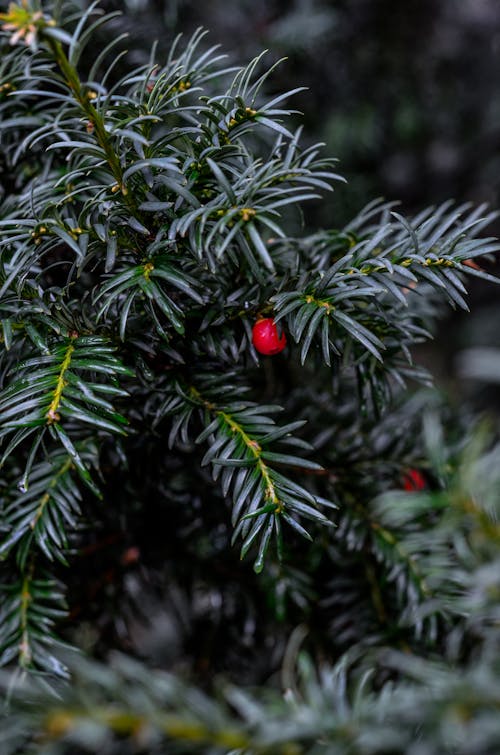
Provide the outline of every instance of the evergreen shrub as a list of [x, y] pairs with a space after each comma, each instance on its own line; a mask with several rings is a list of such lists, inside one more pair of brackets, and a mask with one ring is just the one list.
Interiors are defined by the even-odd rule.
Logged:
[[[465, 274], [493, 280], [482, 268], [500, 244], [483, 232], [495, 215], [482, 207], [446, 203], [408, 219], [391, 203], [375, 200], [344, 227], [304, 232], [300, 212], [342, 180], [318, 145], [305, 145], [300, 131], [290, 132], [288, 101], [301, 90], [266, 95], [271, 72], [261, 55], [244, 67], [230, 67], [201, 31], [173, 46], [167, 61], [156, 61], [116, 76], [113, 68], [126, 55], [121, 37], [94, 51], [95, 32], [109, 19], [94, 2], [83, 14], [69, 2], [20, 0], [0, 13], [0, 314], [2, 347], [0, 360], [0, 665], [5, 666], [2, 753], [370, 753], [494, 753], [500, 748], [499, 557], [500, 451], [493, 434], [465, 412], [452, 411], [432, 389], [430, 375], [413, 362], [413, 347], [429, 338], [445, 303], [466, 308]], [[253, 327], [266, 318], [275, 327], [272, 354], [264, 357]]]

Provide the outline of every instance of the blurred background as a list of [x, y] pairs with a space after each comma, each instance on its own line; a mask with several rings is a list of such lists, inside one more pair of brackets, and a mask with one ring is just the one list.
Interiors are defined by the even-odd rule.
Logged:
[[[131, 33], [130, 56], [136, 65], [147, 62], [153, 40], [157, 40], [160, 61], [178, 34], [188, 35], [201, 26], [207, 30], [206, 47], [219, 43], [231, 63], [245, 63], [267, 48], [269, 64], [286, 57], [267, 84], [270, 94], [301, 86], [308, 88], [294, 97], [289, 106], [298, 108], [297, 124], [304, 123], [304, 143], [325, 142], [325, 153], [339, 158], [339, 171], [349, 180], [347, 186], [337, 186], [333, 195], [305, 210], [308, 228], [343, 226], [365, 203], [378, 196], [401, 201], [402, 212], [410, 215], [425, 206], [451, 199], [500, 206], [500, 4], [495, 0], [283, 0], [103, 0], [104, 8], [124, 12], [106, 33]], [[434, 347], [425, 347], [419, 356], [437, 377], [439, 385], [455, 400], [471, 399], [476, 408], [493, 407], [497, 402], [496, 382], [500, 382], [500, 289], [472, 279], [470, 285], [472, 314], [445, 312]], [[500, 220], [491, 231], [500, 235]]]

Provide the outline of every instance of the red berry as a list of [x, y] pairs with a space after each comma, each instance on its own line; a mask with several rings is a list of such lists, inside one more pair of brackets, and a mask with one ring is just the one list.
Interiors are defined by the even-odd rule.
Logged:
[[426, 488], [426, 483], [425, 479], [421, 473], [417, 469], [411, 468], [405, 474], [403, 478], [403, 484], [404, 490], [408, 492], [412, 492], [422, 490]]
[[272, 318], [264, 318], [257, 321], [253, 327], [252, 332], [252, 342], [256, 350], [260, 353], [266, 355], [272, 355], [277, 354], [285, 348], [286, 344], [286, 337], [284, 333], [279, 334], [276, 324]]

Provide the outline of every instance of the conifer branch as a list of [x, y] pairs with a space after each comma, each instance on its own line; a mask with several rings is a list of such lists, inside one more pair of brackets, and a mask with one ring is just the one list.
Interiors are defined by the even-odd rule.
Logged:
[[[8, 170], [8, 193], [0, 186], [0, 486], [0, 665], [19, 666], [28, 680], [5, 718], [7, 755], [46, 746], [56, 755], [89, 747], [110, 753], [171, 748], [181, 753], [242, 751], [270, 755], [314, 755], [321, 750], [398, 754], [417, 749], [435, 755], [456, 747], [448, 733], [460, 725], [464, 755], [497, 752], [498, 746], [498, 552], [499, 451], [493, 440], [469, 444], [473, 421], [455, 418], [431, 393], [409, 394], [405, 380], [431, 381], [414, 362], [414, 346], [428, 339], [441, 302], [467, 309], [465, 275], [494, 280], [484, 269], [500, 243], [484, 234], [496, 213], [448, 202], [406, 219], [391, 203], [372, 202], [345, 226], [301, 235], [301, 207], [342, 180], [317, 145], [304, 146], [286, 101], [301, 89], [267, 95], [266, 82], [272, 71], [259, 55], [243, 67], [226, 67], [216, 48], [205, 48], [204, 31], [173, 45], [167, 58], [130, 69], [117, 34], [89, 64], [82, 53], [109, 18], [94, 3], [80, 16], [58, 1], [57, 25], [32, 1], [25, 0], [0, 15], [0, 165]], [[181, 667], [208, 692], [122, 658], [106, 658], [106, 666], [71, 661], [72, 684], [57, 681], [58, 699], [37, 686], [68, 675], [57, 630], [73, 641], [81, 634], [66, 624], [65, 588], [76, 602], [70, 617], [99, 628], [99, 653], [111, 636], [124, 646], [139, 635], [138, 604], [156, 629], [154, 610], [160, 604], [168, 621], [168, 646], [182, 648]], [[242, 691], [240, 679], [259, 680], [277, 670], [292, 627], [310, 622], [311, 660], [299, 650], [295, 633], [285, 654], [285, 694]], [[283, 336], [277, 352], [258, 341], [255, 327], [264, 315]], [[221, 668], [239, 683], [212, 695], [215, 673]], [[140, 657], [158, 647], [141, 624]], [[257, 579], [230, 546], [240, 537], [242, 558], [251, 553]], [[134, 630], [127, 634], [127, 618], [134, 614]], [[405, 489], [409, 472], [418, 489]]]
[[63, 390], [66, 384], [65, 379], [65, 374], [71, 363], [71, 358], [75, 348], [71, 340], [70, 341], [63, 359], [57, 379], [57, 382], [53, 393], [53, 397], [46, 415], [48, 425], [59, 420], [61, 415], [57, 414], [61, 401]]
[[54, 59], [63, 75], [65, 82], [71, 91], [76, 101], [87, 117], [93, 133], [98, 144], [105, 154], [107, 161], [126, 205], [135, 216], [137, 212], [136, 204], [125, 183], [119, 159], [111, 143], [105, 128], [105, 123], [99, 112], [93, 104], [92, 99], [96, 97], [96, 93], [84, 88], [76, 70], [71, 64], [63, 49], [61, 42], [46, 34], [46, 40], [52, 52]]

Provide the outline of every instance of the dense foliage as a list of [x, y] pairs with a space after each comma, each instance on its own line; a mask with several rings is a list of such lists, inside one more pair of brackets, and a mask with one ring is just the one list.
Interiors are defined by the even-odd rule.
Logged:
[[[1, 389], [0, 393], [1, 541], [0, 664], [19, 670], [4, 678], [10, 704], [3, 724], [9, 752], [167, 752], [282, 752], [490, 752], [498, 743], [498, 586], [498, 447], [469, 417], [455, 417], [430, 390], [408, 395], [406, 382], [431, 384], [428, 374], [412, 362], [412, 348], [426, 339], [445, 302], [466, 309], [464, 274], [491, 279], [473, 260], [499, 250], [498, 242], [484, 234], [495, 213], [449, 202], [407, 219], [392, 203], [373, 201], [344, 227], [300, 233], [300, 208], [342, 180], [318, 146], [302, 146], [300, 130], [291, 130], [287, 101], [301, 90], [267, 95], [270, 69], [261, 55], [244, 67], [229, 66], [217, 48], [206, 48], [203, 31], [173, 45], [165, 62], [155, 58], [133, 70], [124, 61], [119, 36], [91, 57], [89, 48], [107, 18], [95, 3], [82, 15], [67, 2], [39, 3], [12, 3], [0, 17], [0, 251]], [[289, 345], [277, 356], [261, 357], [252, 344], [252, 328], [260, 318], [272, 318]], [[73, 658], [68, 643], [107, 661], [107, 668]], [[214, 693], [214, 671], [227, 679], [220, 697]], [[245, 692], [241, 685], [266, 683], [272, 691]], [[138, 657], [108, 659], [114, 647]], [[271, 677], [280, 667], [284, 698]]]

